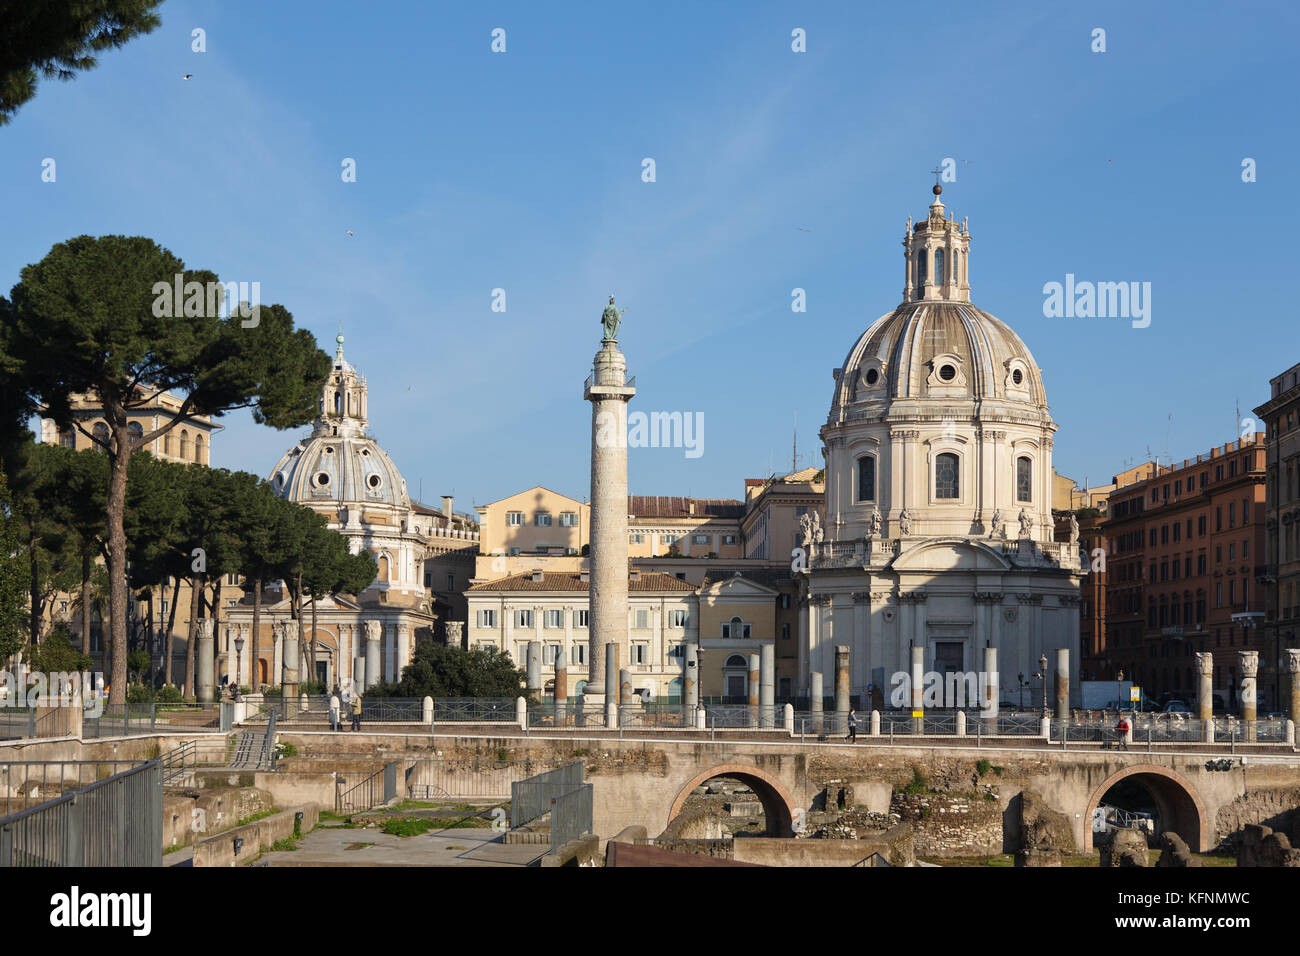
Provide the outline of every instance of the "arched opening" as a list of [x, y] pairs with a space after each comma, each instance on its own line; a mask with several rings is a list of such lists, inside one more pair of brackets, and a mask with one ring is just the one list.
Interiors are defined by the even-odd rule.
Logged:
[[[684, 813], [691, 813], [691, 819], [682, 829], [685, 836], [698, 821], [699, 829], [722, 834], [719, 838], [754, 837], [792, 837], [795, 806], [790, 794], [780, 782], [755, 766], [743, 764], [724, 764], [698, 774], [683, 787], [670, 807], [666, 824], [670, 824]], [[728, 804], [732, 810], [723, 809]]]
[[1085, 850], [1093, 849], [1100, 832], [1094, 833], [1094, 820], [1101, 815], [1108, 820], [1108, 830], [1116, 825], [1130, 824], [1147, 831], [1152, 846], [1162, 833], [1172, 831], [1179, 835], [1193, 852], [1206, 852], [1210, 847], [1209, 822], [1204, 805], [1194, 788], [1175, 772], [1153, 765], [1137, 765], [1117, 772], [1106, 779], [1092, 795], [1087, 810], [1084, 843]]

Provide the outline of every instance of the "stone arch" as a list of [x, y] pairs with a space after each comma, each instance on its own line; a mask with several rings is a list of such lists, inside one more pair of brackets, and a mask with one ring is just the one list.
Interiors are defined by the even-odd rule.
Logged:
[[778, 779], [753, 764], [726, 763], [697, 774], [682, 787], [671, 805], [665, 821], [665, 826], [677, 817], [686, 801], [695, 788], [716, 777], [731, 777], [742, 781], [749, 785], [762, 804], [768, 825], [768, 836], [792, 837], [796, 806], [789, 792]]
[[1166, 830], [1172, 830], [1182, 838], [1193, 852], [1205, 853], [1211, 848], [1209, 817], [1204, 803], [1194, 786], [1175, 771], [1152, 764], [1136, 764], [1113, 773], [1091, 794], [1084, 818], [1084, 851], [1093, 850], [1092, 816], [1105, 794], [1117, 783], [1135, 777], [1150, 793], [1155, 801]]

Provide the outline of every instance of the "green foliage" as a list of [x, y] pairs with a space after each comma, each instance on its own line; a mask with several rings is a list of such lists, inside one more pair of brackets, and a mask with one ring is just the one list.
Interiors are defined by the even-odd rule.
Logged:
[[979, 776], [982, 777], [991, 772], [992, 768], [991, 762], [985, 759], [981, 759], [976, 762], [976, 769]]
[[315, 696], [321, 696], [325, 694], [325, 685], [319, 681], [306, 681], [299, 684], [299, 693], [314, 697]]
[[905, 795], [915, 795], [922, 794], [928, 791], [929, 787], [927, 778], [919, 767], [913, 767], [912, 778], [908, 783], [900, 787], [896, 788], [899, 792]]
[[148, 685], [137, 683], [131, 683], [127, 689], [127, 703], [150, 703], [154, 701], [155, 697], [155, 693], [152, 687]]
[[93, 659], [82, 653], [78, 647], [73, 646], [66, 624], [58, 622], [32, 655], [32, 666], [34, 670], [50, 673], [90, 670]]
[[273, 852], [279, 852], [296, 851], [298, 848], [295, 838], [291, 837], [276, 841], [270, 846], [269, 850]]
[[412, 663], [403, 668], [401, 681], [377, 684], [366, 695], [417, 698], [428, 696], [435, 698], [513, 698], [519, 695], [526, 672], [515, 666], [511, 658], [494, 647], [469, 650], [437, 644], [430, 641], [420, 641], [415, 648]]
[[0, 117], [0, 126], [5, 125], [22, 105], [34, 97], [39, 78], [68, 80], [98, 64], [95, 54], [122, 46], [138, 35], [150, 33], [162, 23], [156, 12], [163, 0], [42, 0], [36, 2], [10, 0], [0, 3]]
[[179, 688], [171, 684], [164, 684], [158, 691], [155, 698], [158, 703], [178, 703], [183, 701], [183, 696]]
[[411, 837], [425, 834], [435, 826], [434, 821], [426, 818], [400, 818], [387, 821], [382, 829], [384, 833], [401, 837]]
[[279, 742], [276, 746], [278, 757], [293, 757], [299, 755], [296, 746], [289, 742]]
[[20, 648], [26, 640], [28, 621], [26, 609], [25, 562], [20, 527], [20, 520], [15, 511], [5, 474], [0, 470], [0, 660], [6, 659]]

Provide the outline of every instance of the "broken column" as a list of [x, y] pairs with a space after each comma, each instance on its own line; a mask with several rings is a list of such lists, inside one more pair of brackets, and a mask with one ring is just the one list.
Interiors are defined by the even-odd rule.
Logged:
[[606, 724], [609, 729], [617, 728], [619, 694], [618, 690], [619, 666], [618, 644], [614, 642], [606, 642], [604, 658], [605, 670], [603, 683]]
[[640, 701], [633, 693], [633, 683], [631, 673], [626, 667], [619, 670], [619, 703], [623, 706], [627, 706]]
[[528, 696], [540, 699], [542, 689], [541, 666], [541, 643], [537, 641], [529, 641], [526, 646], [526, 689]]
[[1069, 648], [1058, 648], [1056, 654], [1056, 717], [1061, 720], [1068, 720], [1070, 716], [1069, 687], [1070, 682], [1069, 671]]
[[914, 721], [914, 732], [918, 734], [923, 733], [924, 685], [924, 647], [913, 643], [911, 647], [911, 704]]
[[380, 659], [381, 624], [377, 621], [365, 621], [366, 640], [365, 663], [364, 673], [366, 690], [381, 681]]
[[196, 667], [197, 677], [197, 698], [200, 703], [212, 703], [215, 693], [213, 619], [200, 619], [197, 623], [197, 642], [196, 647], [197, 663]]
[[1203, 742], [1214, 743], [1215, 728], [1213, 717], [1213, 675], [1214, 669], [1213, 654], [1208, 652], [1197, 652], [1195, 656], [1198, 681], [1197, 690], [1197, 717], [1201, 724], [1201, 734]]
[[848, 645], [835, 645], [835, 661], [836, 665], [835, 688], [836, 732], [846, 731], [850, 707], [850, 649]]
[[1291, 720], [1300, 725], [1300, 648], [1289, 648], [1285, 650], [1287, 670], [1290, 675], [1289, 711]]
[[824, 699], [823, 676], [820, 672], [810, 672], [810, 709], [812, 717], [812, 730], [816, 733], [821, 733], [823, 725], [823, 713]]
[[1000, 695], [997, 647], [985, 647], [984, 652], [984, 666], [983, 685], [984, 697], [980, 717], [996, 721], [999, 711]]
[[758, 726], [758, 721], [760, 701], [760, 655], [751, 653], [748, 657], [748, 667], [747, 684], [749, 715], [749, 726], [753, 727]]
[[564, 652], [565, 648], [561, 647], [557, 651], [555, 662], [554, 699], [555, 723], [558, 727], [565, 722], [568, 692], [567, 656]]
[[770, 728], [775, 725], [774, 674], [774, 644], [764, 644], [760, 651], [760, 674], [759, 678], [760, 692], [760, 726]]
[[698, 706], [699, 700], [699, 667], [698, 644], [688, 643], [684, 646], [683, 665], [683, 697], [682, 702], [683, 712], [689, 717]]
[[1246, 721], [1255, 721], [1257, 717], [1257, 685], [1258, 651], [1240, 651], [1239, 658], [1241, 677], [1240, 691], [1242, 706], [1242, 718]]

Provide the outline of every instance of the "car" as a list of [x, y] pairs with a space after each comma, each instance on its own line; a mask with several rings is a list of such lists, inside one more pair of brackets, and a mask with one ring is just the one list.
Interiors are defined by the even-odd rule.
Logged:
[[1189, 715], [1193, 712], [1182, 700], [1170, 700], [1164, 708], [1163, 713], [1168, 714]]

